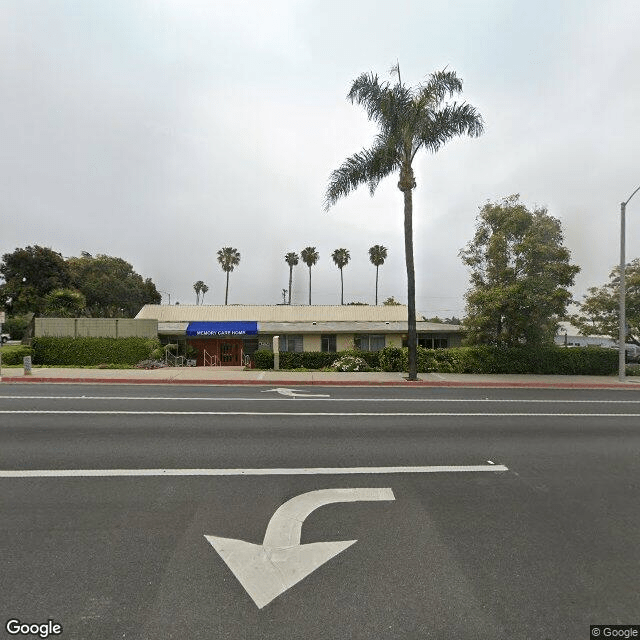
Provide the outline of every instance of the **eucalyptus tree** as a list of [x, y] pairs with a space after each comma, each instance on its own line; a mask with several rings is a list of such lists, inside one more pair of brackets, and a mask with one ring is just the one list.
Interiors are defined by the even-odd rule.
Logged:
[[229, 304], [228, 303], [229, 273], [233, 271], [235, 267], [240, 263], [240, 254], [235, 248], [229, 247], [224, 247], [217, 252], [217, 259], [222, 268], [226, 273], [225, 305]]
[[319, 253], [317, 252], [315, 247], [310, 247], [310, 246], [303, 249], [300, 254], [303, 261], [309, 268], [309, 305], [311, 305], [311, 267], [315, 265], [319, 258]]
[[343, 248], [340, 248], [335, 250], [332, 254], [332, 258], [334, 262], [340, 271], [341, 283], [341, 304], [344, 305], [343, 286], [343, 269], [348, 263], [350, 259], [350, 254], [348, 250]]
[[406, 86], [402, 81], [398, 64], [390, 70], [397, 76], [397, 83], [381, 82], [374, 73], [363, 73], [353, 83], [347, 97], [353, 103], [363, 106], [369, 119], [378, 124], [378, 132], [371, 147], [363, 149], [346, 159], [340, 167], [331, 173], [325, 197], [325, 211], [362, 184], [367, 184], [372, 196], [383, 177], [396, 173], [400, 174], [397, 185], [404, 197], [404, 225], [408, 302], [408, 322], [409, 380], [417, 379], [417, 346], [412, 218], [413, 214], [412, 195], [416, 182], [412, 164], [416, 155], [422, 149], [434, 153], [448, 140], [460, 135], [479, 136], [483, 131], [482, 118], [470, 104], [445, 101], [462, 91], [462, 82], [453, 71], [444, 70], [431, 73], [426, 82], [415, 87]]
[[200, 294], [204, 285], [204, 281], [200, 280], [198, 281], [197, 281], [193, 284], [193, 288], [196, 293], [196, 305], [200, 304], [199, 303], [199, 300]]
[[291, 305], [292, 276], [293, 267], [299, 264], [299, 257], [297, 253], [293, 252], [288, 252], [285, 256], [285, 260], [289, 266], [289, 277], [288, 300], [288, 304]]
[[376, 276], [375, 299], [375, 304], [378, 305], [378, 274], [379, 266], [383, 265], [385, 260], [387, 257], [387, 248], [381, 245], [375, 245], [369, 249], [369, 257], [371, 262], [376, 268]]
[[209, 287], [206, 284], [202, 283], [201, 290], [201, 299], [200, 303], [203, 304], [205, 294], [209, 291]]

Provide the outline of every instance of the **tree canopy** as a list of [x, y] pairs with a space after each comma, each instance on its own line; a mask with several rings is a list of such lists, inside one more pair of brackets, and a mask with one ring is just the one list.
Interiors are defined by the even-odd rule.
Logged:
[[32, 312], [39, 315], [42, 311], [46, 303], [45, 296], [55, 289], [69, 287], [71, 280], [69, 266], [60, 253], [54, 251], [50, 248], [35, 245], [16, 249], [12, 252], [3, 255], [0, 265], [0, 274], [5, 280], [4, 284], [0, 285], [0, 299], [5, 308], [14, 314], [18, 314]]
[[488, 202], [480, 209], [475, 236], [460, 253], [463, 261], [471, 270], [471, 287], [466, 295], [468, 313], [464, 323], [468, 330], [467, 339], [472, 344], [514, 345], [521, 344], [538, 345], [553, 342], [558, 320], [565, 316], [567, 307], [573, 297], [567, 288], [573, 285], [575, 276], [580, 271], [579, 267], [570, 263], [570, 251], [563, 246], [563, 236], [560, 221], [549, 215], [545, 208], [535, 208], [532, 212], [519, 202], [519, 195], [514, 195], [495, 203]]
[[[619, 333], [619, 312], [620, 270], [618, 266], [610, 272], [610, 281], [601, 287], [592, 287], [579, 305], [578, 313], [570, 316], [570, 320], [580, 331], [584, 335], [604, 335], [618, 341]], [[640, 346], [640, 258], [636, 258], [625, 266], [625, 284], [626, 300], [625, 314], [627, 323], [627, 335], [626, 342]]]
[[68, 259], [72, 286], [84, 295], [86, 299], [88, 316], [97, 317], [134, 317], [144, 304], [160, 304], [161, 296], [150, 278], [143, 279], [141, 275], [135, 272], [132, 265], [123, 259], [102, 254], [94, 256], [86, 252], [82, 252], [81, 256]]
[[93, 256], [85, 251], [78, 257], [72, 257], [65, 260], [60, 253], [36, 245], [32, 247], [20, 248], [3, 256], [0, 265], [0, 273], [6, 281], [0, 287], [0, 298], [6, 309], [15, 314], [28, 313], [54, 315], [58, 309], [61, 315], [66, 314], [106, 317], [133, 317], [144, 304], [159, 303], [162, 299], [150, 278], [144, 279], [134, 271], [132, 265], [122, 259], [104, 255]]

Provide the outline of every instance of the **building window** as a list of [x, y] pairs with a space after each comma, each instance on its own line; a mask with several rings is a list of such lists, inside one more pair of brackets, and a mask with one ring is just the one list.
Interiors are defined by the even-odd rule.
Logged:
[[436, 335], [424, 334], [418, 334], [418, 346], [428, 349], [448, 348], [448, 338]]
[[336, 352], [336, 334], [321, 334], [321, 352]]
[[377, 335], [364, 334], [360, 335], [356, 335], [354, 339], [355, 348], [364, 351], [379, 351], [385, 347], [385, 339], [384, 335]]
[[290, 335], [281, 335], [279, 339], [279, 350], [282, 352], [303, 352], [303, 339], [302, 335], [296, 335], [292, 334]]

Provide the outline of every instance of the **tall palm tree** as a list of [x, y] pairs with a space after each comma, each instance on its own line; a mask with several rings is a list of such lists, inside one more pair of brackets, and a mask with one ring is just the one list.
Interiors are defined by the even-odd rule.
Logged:
[[372, 196], [382, 178], [398, 171], [399, 176], [398, 187], [404, 198], [404, 227], [408, 298], [408, 324], [409, 380], [417, 380], [417, 345], [412, 220], [412, 191], [417, 186], [412, 164], [417, 153], [422, 149], [435, 153], [448, 139], [465, 134], [475, 137], [483, 133], [483, 122], [479, 113], [468, 103], [444, 102], [462, 91], [462, 82], [453, 71], [442, 70], [432, 73], [424, 84], [409, 88], [402, 81], [398, 64], [390, 70], [397, 76], [397, 83], [381, 82], [374, 73], [364, 73], [354, 81], [347, 97], [351, 102], [363, 106], [369, 119], [375, 122], [379, 129], [371, 148], [360, 151], [345, 160], [342, 165], [331, 173], [325, 199], [325, 211], [335, 204], [338, 200], [362, 184], [367, 184]]
[[202, 283], [201, 290], [201, 304], [203, 304], [205, 294], [209, 291], [209, 287], [206, 284]]
[[387, 248], [381, 245], [375, 245], [369, 249], [369, 255], [371, 263], [376, 267], [376, 278], [375, 301], [376, 307], [378, 304], [378, 272], [379, 266], [383, 265], [385, 260], [387, 257]]
[[193, 288], [195, 291], [197, 296], [196, 299], [196, 305], [200, 304], [199, 303], [199, 297], [202, 290], [202, 287], [205, 286], [203, 281], [199, 280], [199, 281], [195, 282], [193, 286]]
[[237, 249], [230, 247], [224, 247], [217, 252], [217, 259], [226, 274], [225, 306], [228, 304], [228, 295], [229, 273], [235, 269], [233, 268], [239, 264], [241, 256]]
[[290, 272], [289, 277], [288, 300], [288, 304], [291, 305], [292, 274], [293, 267], [299, 264], [299, 257], [297, 253], [293, 252], [290, 252], [285, 255], [285, 260], [289, 266]]
[[319, 255], [315, 248], [316, 247], [307, 247], [301, 251], [301, 257], [304, 263], [308, 266], [309, 270], [309, 305], [311, 305], [311, 267], [316, 264], [319, 258]]
[[340, 248], [335, 250], [332, 254], [332, 258], [334, 262], [340, 271], [341, 281], [341, 304], [344, 305], [343, 288], [343, 267], [347, 265], [350, 259], [350, 254], [348, 250], [343, 248]]

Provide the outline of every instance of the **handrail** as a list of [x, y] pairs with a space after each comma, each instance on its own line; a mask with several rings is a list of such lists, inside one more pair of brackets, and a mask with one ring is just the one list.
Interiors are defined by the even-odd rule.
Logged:
[[220, 366], [220, 362], [218, 356], [215, 354], [210, 354], [205, 349], [203, 352], [203, 360], [204, 366]]

